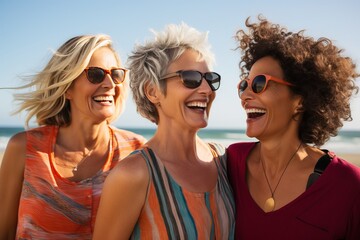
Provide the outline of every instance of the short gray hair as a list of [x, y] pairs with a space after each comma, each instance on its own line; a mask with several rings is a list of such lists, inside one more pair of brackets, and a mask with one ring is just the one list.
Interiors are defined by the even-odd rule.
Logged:
[[159, 119], [158, 113], [154, 104], [147, 99], [144, 92], [144, 87], [151, 84], [161, 89], [161, 91], [166, 95], [166, 81], [159, 81], [161, 77], [165, 75], [170, 64], [181, 56], [185, 50], [190, 49], [197, 51], [199, 54], [199, 60], [206, 62], [210, 69], [214, 63], [214, 54], [210, 51], [211, 47], [208, 41], [208, 32], [200, 32], [194, 28], [190, 27], [184, 23], [178, 25], [172, 24], [167, 25], [163, 32], [150, 31], [155, 35], [153, 40], [147, 41], [143, 44], [137, 44], [128, 59], [128, 67], [130, 70], [130, 87], [132, 91], [134, 100], [137, 106], [137, 112], [141, 114], [144, 117], [157, 124]]

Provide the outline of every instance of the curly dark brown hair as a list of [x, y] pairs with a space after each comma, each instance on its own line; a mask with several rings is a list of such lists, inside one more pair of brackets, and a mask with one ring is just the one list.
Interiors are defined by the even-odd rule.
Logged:
[[258, 17], [259, 23], [250, 23], [250, 18], [247, 18], [245, 24], [249, 31], [247, 34], [244, 30], [238, 30], [235, 37], [239, 44], [238, 48], [242, 51], [243, 55], [239, 64], [241, 71], [241, 78], [246, 78], [253, 64], [262, 57], [270, 56], [278, 60], [285, 74], [285, 79], [297, 87], [290, 87], [294, 94], [302, 96], [303, 100], [303, 114], [300, 120], [299, 131], [299, 137], [302, 142], [318, 146], [322, 146], [329, 138], [338, 134], [338, 130], [343, 126], [343, 121], [351, 121], [350, 99], [353, 94], [357, 94], [359, 89], [356, 85], [355, 81], [359, 74], [356, 70], [356, 66], [350, 58], [342, 55], [343, 50], [335, 46], [332, 41], [326, 38], [320, 38], [317, 40], [311, 37], [304, 36], [304, 30], [294, 33], [279, 25], [271, 23], [264, 16], [260, 15]]

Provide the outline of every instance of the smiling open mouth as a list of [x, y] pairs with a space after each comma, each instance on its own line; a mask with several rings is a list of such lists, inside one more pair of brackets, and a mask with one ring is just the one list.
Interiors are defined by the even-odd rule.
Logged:
[[207, 106], [207, 103], [205, 102], [190, 102], [192, 103], [188, 103], [187, 106], [188, 107], [192, 109], [198, 109], [205, 110]]
[[99, 102], [103, 102], [112, 103], [113, 101], [113, 96], [99, 96], [92, 98], [95, 100], [93, 101]]
[[246, 109], [246, 111], [248, 118], [257, 118], [263, 116], [266, 112], [266, 110], [262, 109], [254, 108], [250, 108], [252, 109]]

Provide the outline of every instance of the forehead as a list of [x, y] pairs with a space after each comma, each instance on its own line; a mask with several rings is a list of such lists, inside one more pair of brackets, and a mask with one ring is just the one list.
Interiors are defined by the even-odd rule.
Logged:
[[106, 69], [113, 67], [116, 67], [121, 64], [117, 62], [119, 61], [118, 60], [115, 55], [115, 54], [110, 48], [106, 47], [101, 47], [95, 51], [91, 57], [90, 61], [88, 65], [89, 67], [91, 66], [95, 66], [102, 67]]
[[196, 70], [201, 72], [205, 72], [209, 71], [208, 65], [204, 60], [200, 60], [200, 53], [196, 51], [191, 49], [186, 49], [183, 53], [179, 58], [169, 64], [168, 68], [168, 72], [175, 72], [181, 70]]
[[250, 70], [249, 77], [250, 78], [252, 78], [260, 74], [267, 74], [281, 79], [284, 77], [284, 73], [279, 62], [279, 61], [272, 57], [268, 56], [261, 58], [254, 63]]

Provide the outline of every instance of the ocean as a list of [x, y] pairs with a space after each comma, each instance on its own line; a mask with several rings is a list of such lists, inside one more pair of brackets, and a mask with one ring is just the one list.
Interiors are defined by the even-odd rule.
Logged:
[[[325, 148], [336, 153], [351, 153], [360, 154], [360, 131], [343, 130], [339, 132], [338, 136], [332, 138], [321, 148]], [[211, 142], [217, 142], [227, 146], [232, 143], [239, 142], [243, 142], [256, 141], [256, 139], [247, 137], [244, 129], [203, 129], [199, 131], [199, 136], [206, 141]], [[4, 151], [9, 140], [11, 136], [18, 132], [25, 130], [21, 127], [0, 127], [0, 152]], [[149, 140], [154, 133], [156, 129], [144, 128], [122, 128], [142, 135]]]

